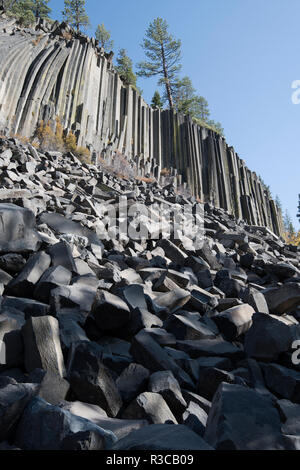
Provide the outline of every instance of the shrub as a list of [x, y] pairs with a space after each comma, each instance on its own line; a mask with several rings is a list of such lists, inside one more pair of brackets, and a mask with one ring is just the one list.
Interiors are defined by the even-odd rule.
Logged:
[[91, 164], [91, 157], [89, 149], [85, 147], [81, 147], [81, 146], [76, 148], [75, 154], [82, 163]]
[[170, 170], [166, 168], [163, 168], [161, 171], [161, 176], [169, 176], [170, 174]]
[[55, 120], [56, 122], [55, 130], [54, 132], [49, 123], [45, 123], [42, 119], [38, 125], [36, 132], [36, 136], [39, 141], [39, 145], [42, 150], [51, 150], [63, 152], [66, 151], [70, 151], [79, 158], [82, 162], [86, 163], [90, 163], [90, 152], [88, 148], [82, 147], [77, 147], [76, 137], [74, 133], [70, 132], [66, 135], [64, 135], [64, 130], [59, 118], [57, 116]]
[[69, 132], [67, 136], [65, 137], [65, 141], [66, 149], [71, 152], [74, 153], [75, 153], [77, 148], [76, 137], [72, 132]]

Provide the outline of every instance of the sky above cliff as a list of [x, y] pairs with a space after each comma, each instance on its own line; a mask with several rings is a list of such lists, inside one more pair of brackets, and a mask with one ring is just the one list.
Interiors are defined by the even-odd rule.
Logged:
[[[274, 196], [278, 195], [285, 210], [289, 211], [296, 229], [300, 229], [296, 216], [300, 186], [300, 104], [293, 104], [292, 99], [293, 92], [292, 83], [298, 79], [300, 89], [300, 0], [185, 0], [117, 0], [111, 1], [87, 0], [86, 4], [92, 27], [86, 33], [93, 35], [98, 24], [103, 22], [112, 35], [116, 49], [125, 48], [135, 64], [144, 58], [141, 43], [146, 29], [151, 21], [158, 16], [166, 19], [174, 36], [182, 40], [183, 65], [181, 74], [190, 76], [197, 92], [206, 98], [210, 107], [212, 119], [222, 122], [228, 144], [232, 145], [251, 170], [256, 171], [270, 188]], [[145, 101], [150, 102], [156, 88], [156, 79], [138, 79], [138, 85], [142, 88]], [[52, 18], [61, 19], [63, 0], [51, 0]]]

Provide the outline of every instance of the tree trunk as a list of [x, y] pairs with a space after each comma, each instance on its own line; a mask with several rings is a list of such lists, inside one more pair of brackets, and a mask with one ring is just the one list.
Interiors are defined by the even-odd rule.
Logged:
[[171, 90], [170, 82], [167, 69], [166, 62], [164, 47], [163, 44], [161, 48], [162, 52], [163, 71], [164, 72], [165, 84], [168, 98], [170, 109], [173, 110], [174, 108], [174, 104], [172, 95]]

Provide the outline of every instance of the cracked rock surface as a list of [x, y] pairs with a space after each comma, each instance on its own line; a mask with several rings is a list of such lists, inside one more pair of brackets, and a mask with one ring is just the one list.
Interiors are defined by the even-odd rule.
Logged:
[[[0, 443], [0, 449], [83, 450], [107, 449], [194, 450], [227, 449], [231, 450], [300, 449], [300, 428], [296, 418], [300, 405], [300, 357], [294, 343], [300, 339], [300, 252], [264, 227], [252, 226], [206, 203], [203, 212], [203, 244], [195, 244], [189, 234], [171, 232], [168, 238], [165, 233], [166, 209], [159, 211], [154, 201], [167, 201], [168, 208], [178, 209], [188, 206], [192, 211], [182, 214], [184, 225], [190, 226], [190, 217], [200, 205], [194, 198], [177, 195], [173, 186], [161, 187], [158, 183], [122, 178], [81, 162], [70, 153], [41, 152], [14, 139], [1, 139], [0, 144]], [[131, 207], [128, 223], [132, 227], [147, 226], [159, 237], [135, 238], [125, 235], [113, 237], [124, 220], [120, 210], [120, 199]], [[106, 211], [108, 204], [115, 209], [116, 219], [112, 225]], [[148, 209], [148, 216], [142, 215], [135, 206], [141, 204]]]

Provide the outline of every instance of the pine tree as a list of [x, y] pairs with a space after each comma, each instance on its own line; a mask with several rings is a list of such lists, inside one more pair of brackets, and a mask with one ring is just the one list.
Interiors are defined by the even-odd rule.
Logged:
[[211, 127], [213, 131], [221, 135], [222, 136], [224, 136], [224, 130], [220, 122], [217, 122], [213, 120], [209, 120], [205, 123], [210, 127]]
[[195, 90], [189, 77], [186, 76], [181, 79], [177, 79], [172, 85], [173, 92], [174, 98], [175, 109], [180, 112], [191, 115], [191, 117], [198, 119], [205, 122], [209, 119], [210, 113], [208, 106], [208, 102], [201, 96], [196, 94], [196, 90]]
[[64, 20], [77, 30], [78, 33], [81, 27], [84, 29], [88, 28], [90, 24], [85, 8], [85, 0], [64, 0], [64, 9], [62, 13]]
[[288, 237], [293, 237], [295, 234], [295, 229], [290, 215], [288, 211], [286, 210], [284, 218], [284, 225], [286, 233], [290, 236]]
[[119, 74], [126, 85], [130, 85], [137, 89], [136, 82], [137, 82], [137, 78], [134, 72], [133, 71], [133, 65], [132, 61], [128, 56], [125, 49], [120, 49], [117, 58], [117, 63], [116, 70]]
[[282, 211], [282, 204], [280, 199], [278, 195], [276, 195], [275, 200], [275, 202], [279, 210]]
[[1, 0], [0, 6], [5, 10], [9, 12], [18, 1], [16, 0]]
[[29, 0], [20, 0], [22, 1], [17, 1], [12, 4], [12, 6], [7, 8], [8, 13], [17, 18], [22, 25], [25, 26], [29, 26], [35, 22], [35, 16], [33, 10], [33, 1]]
[[51, 12], [51, 8], [48, 6], [49, 0], [18, 0], [4, 0], [2, 5], [8, 13], [18, 18], [22, 24], [27, 25], [34, 23], [35, 19], [42, 18], [48, 18]]
[[101, 47], [107, 52], [111, 51], [113, 48], [114, 43], [111, 39], [111, 34], [105, 27], [103, 23], [100, 26], [99, 24], [95, 33], [95, 37]]
[[33, 6], [33, 11], [35, 15], [36, 18], [40, 18], [44, 19], [48, 18], [52, 10], [51, 9], [48, 5], [48, 4], [50, 0], [32, 0]]
[[163, 103], [159, 92], [157, 91], [155, 91], [154, 95], [151, 102], [151, 106], [153, 109], [157, 109], [157, 108], [161, 109], [163, 107]]
[[172, 93], [172, 83], [181, 67], [180, 63], [181, 53], [181, 40], [175, 40], [172, 35], [168, 32], [168, 25], [166, 21], [160, 18], [156, 18], [149, 26], [142, 44], [147, 60], [139, 63], [138, 66], [138, 76], [143, 77], [151, 77], [156, 76], [160, 77], [159, 82], [160, 85], [164, 85], [165, 87], [170, 109], [174, 109], [174, 103]]

